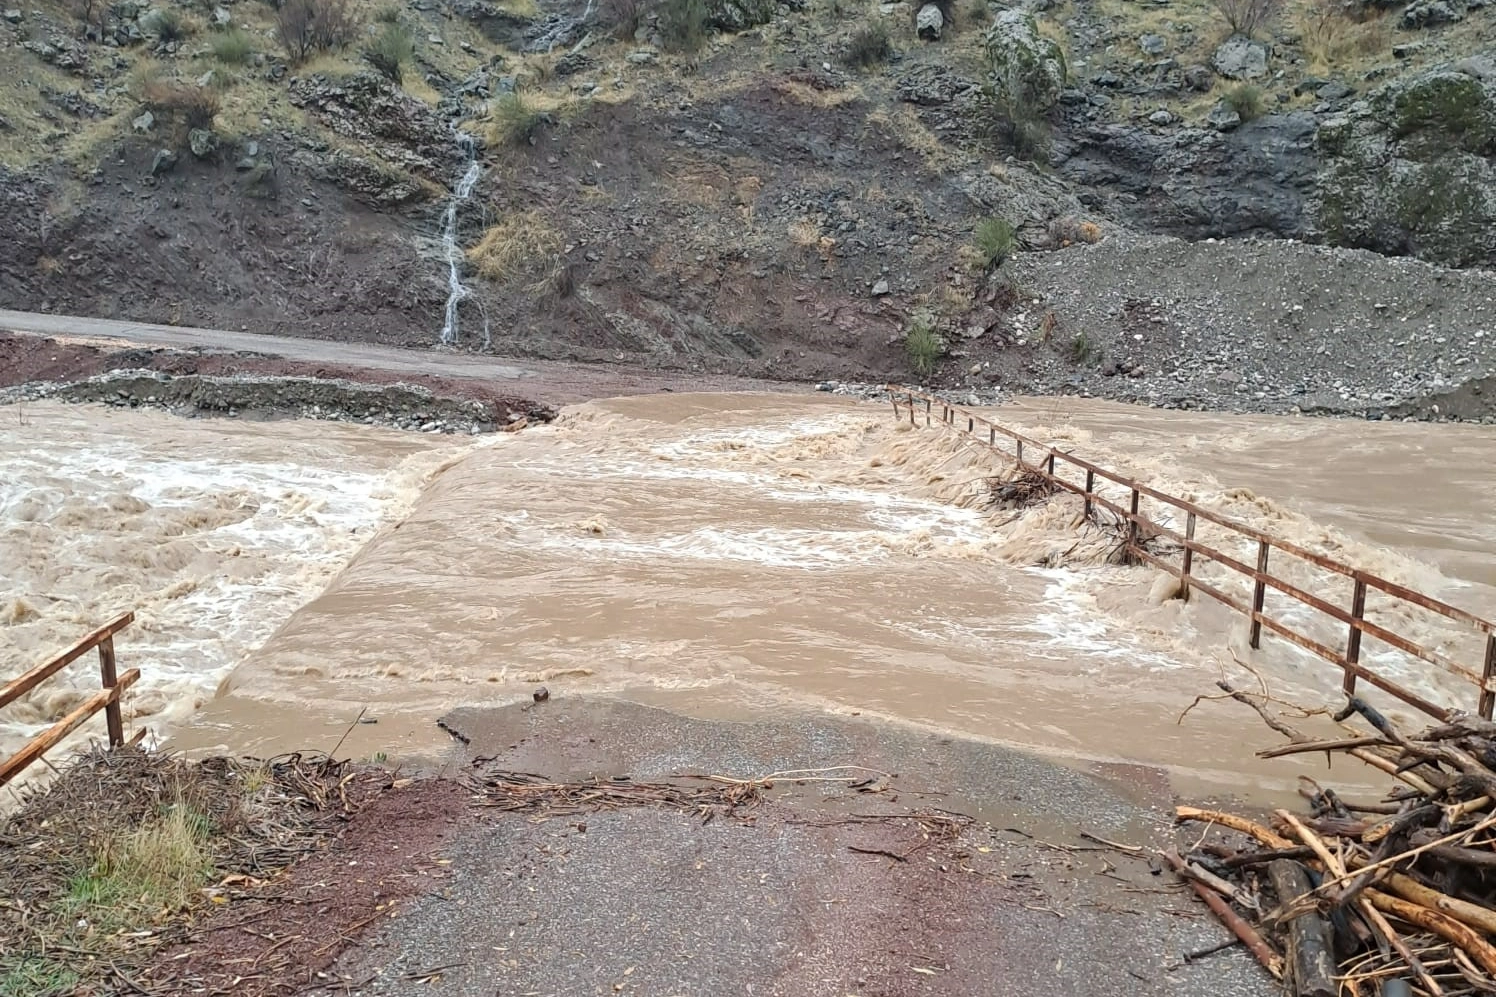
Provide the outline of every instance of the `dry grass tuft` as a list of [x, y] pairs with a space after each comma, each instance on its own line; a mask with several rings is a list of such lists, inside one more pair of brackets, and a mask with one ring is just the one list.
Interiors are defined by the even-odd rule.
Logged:
[[561, 234], [550, 226], [539, 211], [528, 211], [512, 215], [487, 230], [477, 244], [467, 250], [467, 258], [481, 276], [494, 281], [503, 281], [527, 275], [552, 273], [555, 269], [562, 245]]

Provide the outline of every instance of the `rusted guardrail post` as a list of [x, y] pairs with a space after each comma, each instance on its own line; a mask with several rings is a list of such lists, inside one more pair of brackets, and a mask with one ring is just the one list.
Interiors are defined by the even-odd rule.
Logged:
[[988, 443], [989, 447], [995, 448], [996, 428], [994, 427], [989, 427], [989, 438]]
[[1046, 464], [1048, 477], [1053, 478], [1055, 475], [1055, 452], [1051, 449], [1048, 453]]
[[[100, 642], [98, 646], [102, 687], [107, 690], [113, 690], [117, 683], [115, 652], [111, 635]], [[118, 697], [112, 697], [105, 708], [106, 720], [110, 746], [115, 749], [124, 745], [124, 737], [121, 708]]]
[[[1346, 661], [1354, 666], [1359, 664], [1362, 632], [1357, 624], [1363, 619], [1367, 587], [1363, 579], [1357, 577], [1354, 582], [1352, 602], [1350, 613], [1351, 617], [1346, 645]], [[1347, 696], [1354, 695], [1357, 683], [1357, 676], [1355, 672], [1347, 670], [1344, 677], [1343, 690]]]
[[1266, 540], [1258, 540], [1257, 574], [1254, 584], [1249, 646], [1254, 649], [1260, 648], [1262, 624], [1261, 617], [1264, 607], [1266, 587], [1265, 576], [1268, 566], [1270, 546]]
[[1193, 545], [1196, 527], [1196, 514], [1188, 511], [1186, 520], [1185, 541], [1182, 559], [1180, 600], [1186, 603], [1190, 602], [1190, 580], [1194, 550]]
[[1493, 717], [1493, 707], [1496, 707], [1496, 692], [1492, 692], [1489, 688], [1492, 678], [1496, 676], [1496, 633], [1488, 633], [1487, 637], [1484, 661], [1482, 686], [1479, 701], [1478, 712], [1482, 718], [1490, 721]]
[[932, 403], [930, 399], [926, 397], [925, 402], [925, 409], [926, 425], [927, 429], [931, 425]]
[[1135, 486], [1130, 492], [1130, 510], [1127, 545], [1129, 557], [1134, 556], [1137, 550], [1139, 533], [1139, 527], [1138, 523], [1140, 504], [1140, 491]]
[[1094, 470], [1088, 469], [1086, 473], [1085, 491], [1084, 498], [1084, 517], [1089, 520], [1093, 512], [1092, 494], [1094, 489]]

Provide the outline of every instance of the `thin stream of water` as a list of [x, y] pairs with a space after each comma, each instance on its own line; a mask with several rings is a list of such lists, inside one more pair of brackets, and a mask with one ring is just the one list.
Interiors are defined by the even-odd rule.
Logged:
[[[476, 145], [472, 136], [462, 132], [456, 132], [457, 140], [465, 155], [468, 163], [466, 170], [456, 186], [444, 212], [442, 239], [444, 252], [448, 267], [449, 296], [446, 303], [444, 324], [440, 336], [440, 344], [454, 347], [459, 343], [458, 308], [460, 303], [471, 295], [471, 289], [462, 281], [462, 267], [464, 255], [458, 244], [457, 233], [458, 210], [470, 197], [482, 173], [482, 168], [476, 154]], [[486, 348], [491, 344], [486, 314], [484, 318], [482, 345]]]

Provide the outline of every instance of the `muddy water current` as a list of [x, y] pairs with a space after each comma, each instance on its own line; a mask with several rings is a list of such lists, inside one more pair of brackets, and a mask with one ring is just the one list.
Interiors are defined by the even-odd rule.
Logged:
[[[334, 740], [361, 709], [380, 724], [358, 727], [351, 748], [416, 753], [441, 746], [433, 719], [451, 706], [511, 702], [544, 683], [553, 695], [611, 694], [696, 715], [734, 719], [803, 706], [878, 717], [1044, 750], [1082, 764], [1137, 760], [1166, 767], [1182, 787], [1282, 793], [1300, 772], [1322, 772], [1314, 760], [1255, 761], [1250, 750], [1276, 740], [1244, 707], [1208, 700], [1181, 714], [1221, 676], [1310, 706], [1335, 702], [1339, 672], [1280, 640], [1249, 649], [1242, 620], [1206, 598], [1183, 603], [1155, 570], [1110, 564], [1116, 532], [1081, 519], [1079, 501], [1063, 497], [1020, 510], [993, 505], [989, 480], [1007, 470], [994, 456], [944, 431], [894, 424], [890, 408], [807, 396], [663, 395], [577, 405], [554, 424], [473, 443], [322, 424], [193, 422], [91, 409], [27, 407], [27, 423], [0, 427], [0, 563], [12, 588], [0, 631], [0, 674], [15, 672], [113, 610], [142, 605], [145, 624], [121, 643], [121, 660], [147, 672], [132, 708], [183, 746], [266, 752]], [[1496, 614], [1496, 432], [1470, 427], [1207, 416], [1070, 400], [1039, 400], [997, 409], [1003, 422], [1209, 507], [1486, 615]], [[1470, 684], [1368, 641], [1364, 660], [1437, 701], [1472, 706]], [[1471, 661], [1471, 638], [1432, 617], [1370, 600], [1368, 616]], [[1333, 645], [1342, 628], [1270, 596], [1268, 608]], [[1348, 581], [1285, 565], [1289, 578], [1337, 604], [1348, 598]], [[13, 736], [66, 704], [38, 696], [2, 730]], [[1201, 538], [1252, 559], [1206, 527]], [[182, 720], [221, 680], [220, 697]], [[1240, 585], [1206, 564], [1201, 577]]]

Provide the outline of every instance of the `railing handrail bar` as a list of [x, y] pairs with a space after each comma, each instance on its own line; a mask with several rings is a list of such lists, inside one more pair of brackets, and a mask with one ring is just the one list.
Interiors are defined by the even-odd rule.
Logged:
[[133, 611], [126, 611], [83, 637], [55, 657], [9, 681], [0, 690], [0, 709], [15, 701], [83, 655], [130, 624], [134, 619]]

